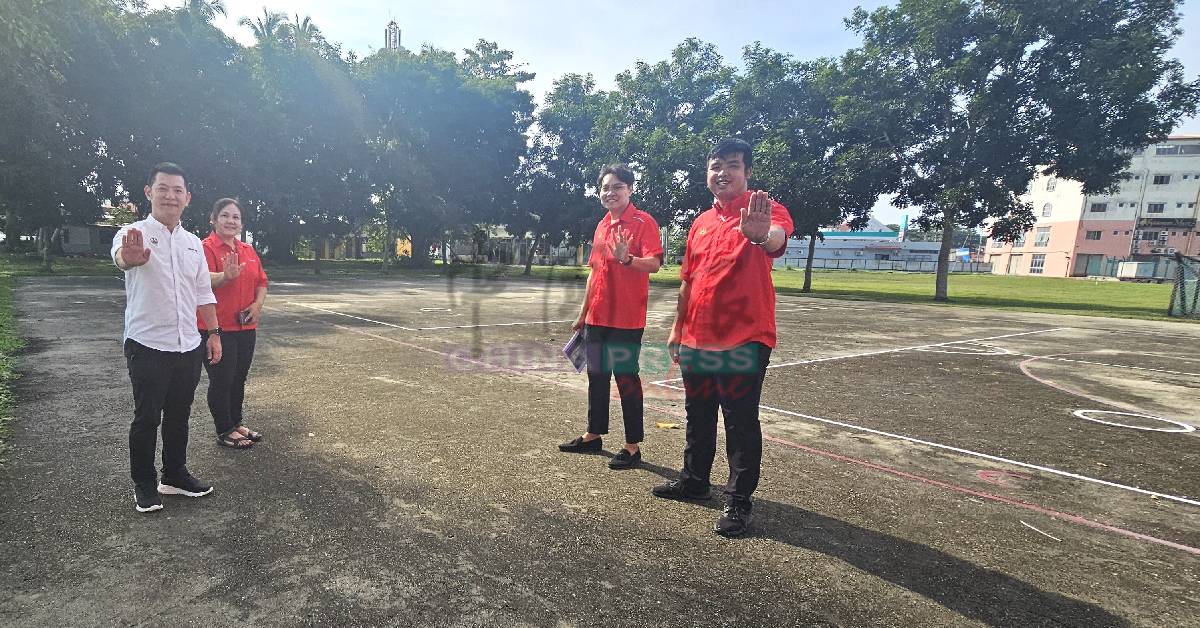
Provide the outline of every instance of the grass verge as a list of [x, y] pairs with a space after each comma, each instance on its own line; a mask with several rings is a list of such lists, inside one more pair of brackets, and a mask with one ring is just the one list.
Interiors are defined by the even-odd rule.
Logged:
[[15, 369], [16, 356], [24, 344], [14, 328], [13, 303], [13, 287], [16, 280], [11, 276], [0, 274], [0, 464], [6, 457], [8, 427], [14, 402], [11, 384], [18, 375]]

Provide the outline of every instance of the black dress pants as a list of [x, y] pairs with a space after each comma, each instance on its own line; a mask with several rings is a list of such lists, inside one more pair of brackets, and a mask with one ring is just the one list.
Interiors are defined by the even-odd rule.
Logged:
[[160, 422], [162, 427], [163, 452], [162, 457], [162, 472], [164, 476], [175, 476], [185, 470], [190, 411], [205, 355], [204, 342], [188, 352], [159, 351], [145, 346], [129, 338], [123, 346], [134, 396], [135, 410], [129, 434], [131, 477], [135, 483], [156, 482], [155, 457]]
[[759, 419], [759, 403], [771, 349], [762, 343], [752, 342], [724, 351], [704, 351], [685, 346], [680, 347], [680, 364], [685, 388], [686, 442], [681, 480], [697, 489], [708, 487], [717, 444], [717, 413], [719, 408], [724, 416], [729, 478], [724, 490], [730, 501], [748, 503], [759, 482], [762, 452], [762, 434]]
[[607, 434], [609, 430], [610, 381], [615, 377], [621, 402], [626, 443], [641, 443], [644, 439], [644, 415], [643, 394], [639, 363], [642, 336], [645, 329], [627, 329], [586, 325], [584, 337], [589, 385], [588, 392], [588, 432], [595, 434]]
[[[256, 329], [229, 332], [224, 332], [220, 335], [222, 346], [222, 360], [215, 365], [205, 364], [209, 380], [207, 395], [207, 403], [213, 418], [217, 435], [223, 436], [244, 423], [242, 414], [246, 379], [250, 369], [256, 342]], [[207, 341], [207, 332], [202, 332], [202, 337]]]

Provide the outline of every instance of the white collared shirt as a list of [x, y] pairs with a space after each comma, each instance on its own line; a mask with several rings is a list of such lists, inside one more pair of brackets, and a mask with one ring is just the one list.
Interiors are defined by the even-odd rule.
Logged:
[[126, 305], [125, 314], [124, 339], [131, 339], [147, 347], [162, 351], [185, 352], [197, 348], [201, 338], [196, 324], [197, 306], [217, 303], [211, 288], [210, 274], [200, 239], [179, 225], [172, 231], [149, 215], [147, 218], [121, 228], [114, 238], [111, 252], [114, 262], [123, 237], [130, 228], [136, 227], [142, 232], [144, 245], [152, 251], [147, 263], [125, 271]]

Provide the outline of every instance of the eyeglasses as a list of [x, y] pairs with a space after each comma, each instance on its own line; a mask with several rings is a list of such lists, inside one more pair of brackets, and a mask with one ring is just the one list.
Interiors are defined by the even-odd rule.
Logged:
[[604, 186], [600, 188], [601, 193], [615, 192], [629, 187], [625, 184], [616, 184], [618, 185]]

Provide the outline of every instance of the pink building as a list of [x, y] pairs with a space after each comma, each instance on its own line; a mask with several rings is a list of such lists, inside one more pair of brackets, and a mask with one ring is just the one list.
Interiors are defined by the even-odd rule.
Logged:
[[1021, 199], [1032, 204], [1038, 219], [1032, 230], [1016, 243], [989, 242], [984, 253], [995, 274], [1067, 276], [1112, 275], [1119, 260], [1145, 260], [1178, 252], [1190, 255], [1200, 254], [1200, 136], [1172, 136], [1165, 141], [1141, 151], [1133, 157], [1128, 172], [1130, 176], [1114, 194], [1089, 196], [1082, 193], [1082, 184], [1040, 175]]

